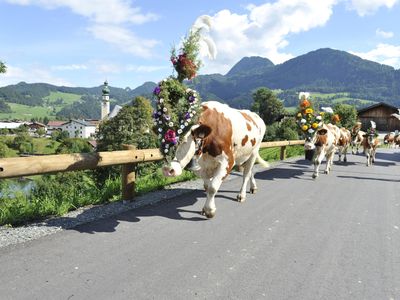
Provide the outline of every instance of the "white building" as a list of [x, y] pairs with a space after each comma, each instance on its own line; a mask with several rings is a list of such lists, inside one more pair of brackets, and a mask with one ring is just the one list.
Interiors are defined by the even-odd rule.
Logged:
[[97, 127], [95, 123], [86, 121], [87, 120], [74, 120], [74, 119], [67, 122], [60, 126], [63, 131], [67, 131], [69, 133], [69, 137], [74, 138], [74, 137], [85, 138], [94, 137]]

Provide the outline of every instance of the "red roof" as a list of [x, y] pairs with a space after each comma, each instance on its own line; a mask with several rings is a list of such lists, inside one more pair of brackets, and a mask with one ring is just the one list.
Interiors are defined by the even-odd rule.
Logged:
[[47, 125], [48, 126], [58, 127], [64, 124], [65, 123], [67, 122], [65, 121], [49, 121]]

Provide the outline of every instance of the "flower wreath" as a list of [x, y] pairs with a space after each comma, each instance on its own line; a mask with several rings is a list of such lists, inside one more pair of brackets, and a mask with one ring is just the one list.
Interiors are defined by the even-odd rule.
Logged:
[[158, 136], [161, 142], [160, 149], [161, 152], [167, 160], [171, 160], [175, 154], [177, 145], [181, 136], [186, 134], [192, 125], [197, 123], [199, 112], [200, 97], [196, 91], [187, 87], [183, 84], [183, 80], [194, 78], [202, 62], [197, 59], [199, 52], [199, 48], [200, 30], [196, 31], [191, 31], [188, 36], [184, 39], [178, 55], [173, 47], [171, 54], [171, 61], [175, 70], [177, 73], [177, 77], [170, 77], [161, 81], [155, 89], [153, 93], [156, 97], [157, 107], [153, 114], [154, 122], [154, 129]]
[[301, 92], [299, 94], [300, 105], [300, 109], [296, 115], [297, 123], [303, 134], [306, 138], [311, 138], [316, 130], [323, 126], [323, 122], [322, 118], [324, 113], [316, 114], [310, 101], [307, 98], [309, 97], [309, 93]]
[[174, 157], [177, 145], [181, 136], [185, 135], [189, 130], [191, 126], [197, 122], [198, 116], [200, 99], [196, 91], [186, 87], [178, 82], [173, 78], [168, 78], [160, 82], [153, 92], [157, 100], [157, 109], [153, 112], [154, 124], [154, 128], [161, 142], [160, 149], [161, 152], [167, 160], [171, 160]]

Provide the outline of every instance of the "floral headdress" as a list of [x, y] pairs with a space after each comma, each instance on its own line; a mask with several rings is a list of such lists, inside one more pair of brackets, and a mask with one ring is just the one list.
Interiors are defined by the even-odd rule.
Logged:
[[159, 82], [153, 93], [156, 99], [156, 109], [153, 114], [154, 122], [154, 131], [157, 133], [161, 143], [160, 148], [161, 152], [167, 160], [171, 160], [175, 156], [176, 146], [179, 142], [180, 137], [185, 135], [193, 124], [197, 123], [201, 101], [198, 93], [194, 90], [189, 88], [181, 82], [185, 79], [191, 79], [195, 76], [201, 62], [197, 59], [198, 51], [199, 31], [191, 32], [187, 38], [183, 41], [183, 46], [179, 55], [175, 56], [175, 49], [172, 50], [171, 62], [178, 74], [177, 78], [172, 76]]
[[372, 135], [370, 136], [378, 137], [379, 135], [376, 129], [376, 124], [375, 122], [371, 120], [370, 123], [371, 124], [370, 128], [367, 129], [367, 135]]
[[300, 100], [298, 113], [296, 115], [297, 122], [301, 131], [306, 138], [311, 138], [316, 130], [321, 127], [323, 123], [322, 118], [323, 114], [315, 114], [314, 110], [311, 103], [308, 99], [310, 95], [305, 92], [299, 92], [299, 100]]
[[183, 82], [183, 80], [187, 79], [191, 80], [196, 76], [197, 72], [201, 65], [201, 61], [197, 58], [199, 51], [200, 29], [191, 32], [182, 42], [182, 46], [180, 50], [178, 55], [174, 46], [171, 51], [171, 57], [170, 59], [178, 75], [176, 79], [180, 82]]

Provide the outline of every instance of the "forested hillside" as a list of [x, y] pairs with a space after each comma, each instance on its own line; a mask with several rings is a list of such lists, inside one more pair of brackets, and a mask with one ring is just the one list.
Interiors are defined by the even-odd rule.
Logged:
[[[252, 94], [261, 86], [275, 91], [286, 107], [292, 107], [297, 105], [297, 95], [299, 91], [309, 91], [318, 97], [323, 103], [328, 104], [333, 101], [355, 105], [358, 108], [368, 105], [372, 102], [383, 102], [400, 107], [400, 70], [396, 70], [392, 67], [369, 61], [343, 51], [326, 48], [316, 50], [292, 59], [275, 66], [270, 60], [260, 57], [246, 57], [240, 60], [226, 75], [216, 74], [198, 76], [188, 84], [199, 92], [203, 100], [215, 100], [227, 103], [234, 107], [243, 108], [250, 108], [253, 102]], [[76, 118], [80, 117], [97, 118], [100, 112], [100, 106], [102, 85], [90, 88], [76, 87], [60, 87], [44, 83], [29, 84], [22, 82], [21, 83], [0, 88], [0, 118], [18, 109], [23, 111], [25, 106], [46, 109], [51, 112], [53, 118]], [[147, 82], [135, 89], [110, 87], [111, 105], [128, 103], [138, 96], [143, 96], [151, 99], [156, 83], [152, 82]]]

